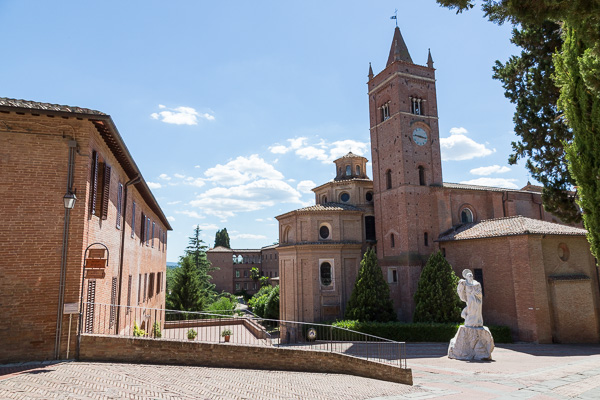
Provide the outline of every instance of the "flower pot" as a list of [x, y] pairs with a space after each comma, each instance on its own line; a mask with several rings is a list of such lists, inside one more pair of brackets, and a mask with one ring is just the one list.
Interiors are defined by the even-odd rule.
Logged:
[[225, 337], [224, 335], [224, 340], [225, 342], [229, 342], [230, 340], [230, 335], [226, 335]]

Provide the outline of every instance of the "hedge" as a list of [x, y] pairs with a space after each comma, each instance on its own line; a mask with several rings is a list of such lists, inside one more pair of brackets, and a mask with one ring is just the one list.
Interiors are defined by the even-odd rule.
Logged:
[[[350, 320], [332, 322], [333, 326], [352, 330], [396, 341], [409, 342], [449, 342], [455, 335], [460, 324], [446, 323], [413, 323], [391, 322], [384, 323], [376, 322], [363, 322]], [[495, 343], [513, 343], [510, 328], [506, 326], [488, 326], [492, 334]]]

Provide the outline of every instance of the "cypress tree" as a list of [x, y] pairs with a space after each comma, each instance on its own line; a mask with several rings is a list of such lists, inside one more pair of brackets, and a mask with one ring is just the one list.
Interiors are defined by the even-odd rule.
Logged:
[[461, 322], [461, 312], [462, 304], [457, 293], [457, 287], [459, 279], [455, 274], [451, 266], [440, 251], [430, 256], [425, 267], [422, 272], [418, 284], [418, 288], [415, 294], [414, 298], [416, 306], [413, 318], [413, 322], [433, 322], [437, 323], [456, 322]]
[[193, 256], [189, 255], [180, 257], [179, 267], [175, 269], [175, 275], [173, 279], [173, 284], [169, 294], [167, 296], [166, 305], [168, 309], [187, 311], [201, 311], [205, 304], [205, 298], [202, 294], [202, 287], [199, 272], [194, 263]]
[[222, 246], [222, 247], [231, 248], [230, 245], [230, 239], [226, 228], [221, 229], [223, 230], [219, 230], [216, 232], [215, 239], [215, 247]]
[[386, 322], [396, 320], [396, 315], [393, 308], [393, 304], [390, 295], [389, 287], [385, 280], [381, 269], [378, 265], [377, 258], [373, 249], [369, 248], [363, 257], [355, 285], [346, 309], [345, 318], [352, 320]]

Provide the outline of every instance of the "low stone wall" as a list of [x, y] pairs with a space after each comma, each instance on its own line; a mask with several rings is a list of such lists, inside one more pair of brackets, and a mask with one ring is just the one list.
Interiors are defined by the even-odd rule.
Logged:
[[183, 328], [187, 329], [194, 328], [218, 326], [237, 325], [242, 325], [252, 333], [257, 339], [265, 339], [267, 336], [265, 329], [254, 321], [246, 318], [227, 318], [223, 319], [202, 319], [192, 320], [168, 321], [164, 323], [164, 329], [174, 329]]
[[267, 347], [175, 341], [147, 338], [130, 338], [102, 335], [83, 335], [81, 339], [80, 361], [99, 361], [164, 364], [253, 369], [347, 374], [405, 384], [412, 385], [412, 371], [395, 366], [366, 360], [341, 354], [301, 349], [274, 347]]

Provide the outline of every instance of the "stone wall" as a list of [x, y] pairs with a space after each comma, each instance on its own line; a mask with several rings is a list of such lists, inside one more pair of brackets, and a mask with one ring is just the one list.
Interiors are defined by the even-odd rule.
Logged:
[[243, 368], [267, 370], [276, 370], [346, 374], [399, 383], [412, 385], [412, 371], [395, 366], [371, 361], [340, 354], [301, 349], [249, 346], [230, 344], [214, 344], [191, 342], [170, 341], [147, 338], [128, 338], [99, 335], [82, 335], [80, 357], [80, 361], [99, 361], [168, 364], [177, 365], [188, 365], [229, 368]]

